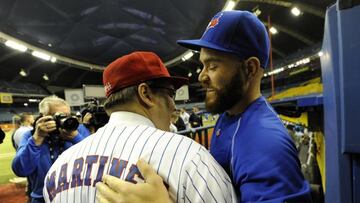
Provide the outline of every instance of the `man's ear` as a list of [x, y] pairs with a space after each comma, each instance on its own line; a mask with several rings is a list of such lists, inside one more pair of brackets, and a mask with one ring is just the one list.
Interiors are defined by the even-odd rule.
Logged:
[[142, 105], [145, 105], [147, 107], [153, 107], [155, 105], [154, 100], [155, 98], [153, 92], [152, 92], [150, 87], [145, 83], [141, 83], [138, 87], [137, 89], [139, 101]]
[[260, 62], [258, 58], [256, 57], [251, 57], [249, 58], [245, 61], [246, 65], [246, 75], [248, 79], [254, 78], [258, 73], [261, 68], [260, 66]]

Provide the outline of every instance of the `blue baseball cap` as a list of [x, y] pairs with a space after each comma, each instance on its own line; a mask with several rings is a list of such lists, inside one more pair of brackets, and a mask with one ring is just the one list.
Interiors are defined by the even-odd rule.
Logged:
[[270, 45], [267, 31], [263, 23], [253, 14], [247, 11], [231, 10], [233, 11], [223, 11], [216, 14], [211, 20], [201, 38], [193, 40], [177, 40], [178, 44], [187, 48], [199, 51], [202, 48], [207, 48], [234, 54], [242, 59], [246, 59], [253, 56], [259, 59], [261, 67], [266, 68], [268, 64], [269, 52], [269, 47]]

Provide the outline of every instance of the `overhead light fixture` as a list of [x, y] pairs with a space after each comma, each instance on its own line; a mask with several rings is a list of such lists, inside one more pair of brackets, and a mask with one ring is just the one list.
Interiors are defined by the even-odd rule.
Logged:
[[275, 27], [271, 27], [270, 30], [271, 33], [273, 34], [277, 34], [278, 32], [278, 31]]
[[196, 71], [197, 74], [198, 72], [198, 75], [201, 71], [201, 69], [199, 67]]
[[29, 103], [24, 103], [24, 107], [25, 105], [27, 108], [28, 104]]
[[253, 10], [253, 14], [257, 16], [257, 17], [261, 14], [261, 10], [257, 8], [254, 12]]
[[21, 76], [26, 77], [27, 76], [27, 72], [23, 69], [21, 69], [19, 73]]
[[187, 53], [184, 57], [187, 61], [189, 59], [195, 54], [191, 51]]
[[306, 64], [310, 62], [310, 58], [306, 57], [308, 58], [305, 58], [302, 60], [303, 64]]
[[318, 54], [319, 57], [323, 56], [324, 53], [321, 51], [319, 51]]
[[187, 53], [182, 57], [182, 61], [185, 61], [191, 58], [191, 57], [195, 54], [191, 51]]
[[29, 102], [36, 103], [40, 102], [40, 100], [38, 99], [30, 99], [32, 98], [28, 99]]
[[296, 17], [300, 15], [301, 13], [300, 9], [296, 8], [298, 7], [294, 7], [291, 9], [291, 13], [295, 16], [296, 16]]
[[191, 77], [192, 75], [192, 73], [190, 71], [188, 74], [188, 77]]
[[50, 61], [53, 63], [55, 63], [57, 60], [57, 58], [55, 57], [51, 57]]
[[283, 66], [282, 68], [279, 68], [272, 71], [268, 73], [268, 75], [272, 75], [277, 74], [284, 71], [284, 70]]
[[5, 43], [5, 45], [9, 47], [19, 51], [24, 52], [28, 49], [26, 46], [10, 40], [7, 40]]
[[231, 1], [233, 0], [229, 1], [228, 1], [224, 9], [222, 10], [226, 11], [233, 10], [234, 9], [236, 4], [235, 1]]
[[49, 78], [46, 73], [45, 75], [44, 73], [43, 78], [46, 82], [47, 80], [48, 82]]
[[49, 61], [51, 58], [51, 56], [42, 52], [37, 51], [33, 51], [32, 54], [34, 56], [44, 60]]

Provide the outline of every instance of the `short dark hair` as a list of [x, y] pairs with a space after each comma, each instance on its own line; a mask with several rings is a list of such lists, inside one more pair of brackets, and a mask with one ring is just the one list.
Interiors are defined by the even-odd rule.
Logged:
[[23, 112], [25, 113], [21, 113], [20, 116], [20, 121], [19, 119], [20, 124], [24, 123], [29, 116], [32, 116], [32, 114], [27, 112]]
[[116, 92], [111, 94], [105, 101], [104, 104], [104, 108], [107, 112], [108, 111], [116, 106], [121, 105], [123, 105], [133, 100], [135, 97], [137, 93], [137, 89], [138, 85], [134, 85], [134, 86], [127, 87], [120, 90]]

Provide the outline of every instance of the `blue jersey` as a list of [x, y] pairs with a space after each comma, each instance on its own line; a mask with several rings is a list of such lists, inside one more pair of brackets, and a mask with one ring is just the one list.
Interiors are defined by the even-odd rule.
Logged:
[[83, 124], [80, 124], [77, 130], [78, 130], [79, 134], [81, 134], [84, 138], [88, 137], [91, 133], [89, 129]]
[[261, 201], [276, 202], [294, 201], [301, 202], [311, 202], [310, 191], [309, 185], [302, 175], [300, 163], [297, 155], [297, 151], [287, 131], [278, 116], [267, 102], [263, 96], [256, 100], [241, 114], [234, 116], [230, 116], [226, 113], [222, 114], [216, 124], [212, 138], [210, 152], [229, 174], [238, 193], [240, 202], [246, 202]]
[[[60, 154], [62, 150], [59, 146], [50, 147], [48, 142], [44, 141], [43, 145], [37, 146], [32, 137], [31, 131], [27, 131], [20, 142], [18, 150], [14, 159], [12, 163], [12, 169], [16, 175], [23, 177], [28, 177], [31, 184], [31, 190], [32, 188], [31, 197], [33, 198], [37, 198], [41, 199], [43, 197], [42, 193], [43, 189], [45, 176], [52, 164], [52, 159], [55, 160]], [[81, 141], [85, 137], [79, 133], [70, 141], [64, 142], [63, 149], [64, 150]], [[49, 157], [53, 155], [53, 158]], [[50, 154], [50, 150], [52, 151]]]

